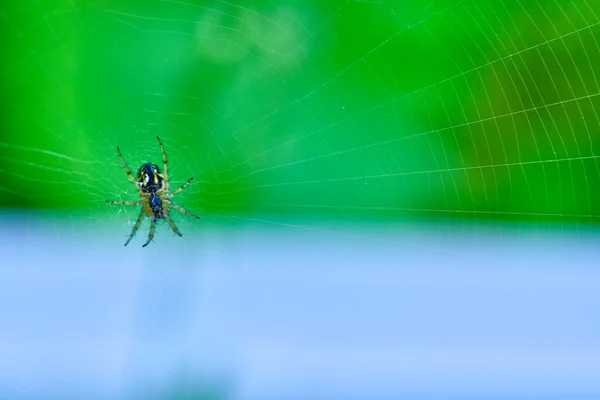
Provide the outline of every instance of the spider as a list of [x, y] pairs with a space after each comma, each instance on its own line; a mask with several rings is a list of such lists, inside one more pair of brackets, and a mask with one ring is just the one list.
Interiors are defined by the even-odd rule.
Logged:
[[136, 181], [119, 148], [117, 150], [122, 163], [129, 178], [135, 185], [139, 192], [140, 200], [126, 201], [120, 201], [106, 200], [108, 204], [131, 205], [143, 205], [140, 213], [131, 233], [124, 246], [127, 246], [140, 226], [144, 214], [151, 219], [151, 224], [149, 233], [146, 243], [141, 247], [145, 247], [152, 241], [154, 234], [156, 221], [163, 218], [167, 221], [174, 233], [181, 237], [182, 235], [169, 215], [171, 207], [188, 216], [199, 219], [201, 218], [194, 215], [172, 202], [171, 198], [186, 188], [194, 178], [191, 178], [181, 186], [172, 192], [169, 192], [170, 188], [168, 176], [168, 168], [167, 157], [162, 142], [157, 135], [162, 154], [163, 168], [164, 174], [156, 164], [146, 163], [139, 168]]

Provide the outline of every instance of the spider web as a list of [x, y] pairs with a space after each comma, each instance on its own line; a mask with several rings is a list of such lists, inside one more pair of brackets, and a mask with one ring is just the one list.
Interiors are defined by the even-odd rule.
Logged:
[[[162, 138], [169, 160], [169, 173], [173, 189], [193, 176], [195, 182], [175, 198], [179, 205], [204, 219], [196, 221], [173, 215], [184, 239], [174, 238], [166, 224], [158, 225], [153, 250], [177, 244], [190, 252], [203, 244], [204, 231], [222, 228], [222, 241], [246, 234], [246, 224], [316, 241], [333, 237], [351, 238], [352, 243], [377, 241], [428, 250], [457, 251], [455, 237], [468, 227], [481, 236], [515, 225], [564, 233], [596, 228], [600, 217], [600, 132], [598, 67], [600, 63], [600, 5], [592, 1], [518, 1], [428, 0], [408, 2], [346, 0], [317, 2], [296, 1], [198, 2], [168, 0], [148, 2], [37, 0], [0, 6], [2, 45], [6, 55], [2, 76], [4, 120], [0, 138], [1, 206], [52, 210], [50, 218], [78, 230], [83, 226], [101, 230], [115, 247], [123, 245], [140, 209], [105, 205], [105, 200], [135, 200], [137, 194], [123, 170], [115, 148], [119, 146], [133, 173], [144, 162], [162, 163], [156, 135]], [[437, 238], [424, 246], [410, 237], [426, 229]], [[140, 245], [149, 225], [145, 222], [130, 245]], [[62, 225], [56, 225], [57, 238], [67, 234]], [[397, 227], [405, 228], [399, 240]]]
[[[302, 229], [308, 217], [397, 220], [419, 217], [451, 217], [464, 222], [475, 218], [479, 227], [504, 219], [581, 223], [598, 221], [600, 202], [598, 155], [599, 119], [595, 108], [600, 90], [595, 70], [599, 59], [597, 6], [591, 2], [520, 2], [424, 1], [403, 5], [390, 2], [329, 2], [321, 4], [259, 2], [251, 8], [224, 1], [211, 2], [157, 1], [143, 5], [127, 2], [62, 2], [38, 1], [3, 10], [2, 16], [11, 62], [5, 66], [7, 121], [20, 129], [7, 130], [2, 141], [5, 202], [22, 205], [24, 201], [50, 208], [96, 210], [95, 219], [123, 221], [119, 210], [107, 209], [102, 200], [136, 198], [113, 149], [119, 144], [133, 171], [144, 161], [161, 163], [155, 136], [161, 135], [170, 158], [173, 186], [193, 175], [197, 181], [180, 196], [188, 209], [205, 211], [209, 220], [238, 218]], [[138, 212], [125, 208], [129, 222]]]
[[[264, 2], [250, 8], [227, 2], [199, 3], [160, 1], [142, 5], [125, 2], [36, 2], [3, 11], [12, 58], [6, 68], [11, 94], [4, 99], [14, 123], [37, 134], [6, 133], [2, 142], [4, 171], [13, 203], [36, 197], [47, 207], [97, 208], [99, 214], [109, 213], [100, 200], [134, 196], [113, 149], [119, 145], [133, 170], [143, 161], [161, 163], [155, 136], [161, 135], [170, 155], [172, 180], [176, 183], [194, 175], [196, 182], [184, 195], [186, 206], [228, 217], [255, 215], [295, 215], [302, 214], [397, 218], [418, 216], [478, 218], [488, 221], [503, 217], [538, 220], [596, 222], [599, 214], [598, 117], [595, 105], [599, 91], [595, 68], [599, 55], [597, 10], [591, 2], [415, 2], [410, 5], [349, 1], [326, 5]], [[46, 197], [38, 189], [39, 185], [59, 188]]]

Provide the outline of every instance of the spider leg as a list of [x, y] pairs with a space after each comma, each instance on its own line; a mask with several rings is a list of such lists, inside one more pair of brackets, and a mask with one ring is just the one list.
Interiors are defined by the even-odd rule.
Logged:
[[193, 177], [191, 178], [181, 186], [175, 190], [171, 193], [168, 194], [169, 199], [171, 197], [172, 197], [186, 188], [194, 178]]
[[193, 218], [200, 219], [200, 217], [192, 214], [180, 206], [171, 202], [170, 206], [171, 206], [180, 212], [188, 216]]
[[165, 187], [166, 191], [169, 191], [169, 187], [170, 187], [169, 183], [168, 174], [168, 166], [167, 157], [164, 148], [163, 144], [159, 137], [157, 136], [158, 141], [161, 149], [162, 155], [163, 167], [163, 171]]
[[146, 242], [142, 247], [146, 247], [152, 240], [154, 235], [155, 229], [156, 219], [152, 218], [151, 223], [150, 229], [147, 241]]
[[121, 201], [105, 200], [105, 202], [110, 204], [127, 205], [139, 205], [144, 204], [140, 201]]
[[182, 235], [168, 214], [165, 213], [164, 216], [165, 220], [166, 219], [174, 233], [181, 237]]
[[117, 147], [118, 153], [122, 163], [129, 178], [135, 185], [139, 192], [142, 193], [142, 189], [133, 175], [126, 162], [121, 152], [119, 147]]
[[128, 246], [127, 245], [131, 240], [137, 231], [141, 223], [144, 213], [144, 209], [142, 208], [139, 215], [135, 225], [134, 226], [132, 231], [124, 246]]

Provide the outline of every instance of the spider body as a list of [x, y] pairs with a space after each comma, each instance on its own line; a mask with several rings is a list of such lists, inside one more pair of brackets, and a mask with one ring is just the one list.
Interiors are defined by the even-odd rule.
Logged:
[[164, 177], [159, 168], [159, 167], [154, 164], [149, 163], [145, 163], [138, 169], [137, 181], [141, 188], [143, 198], [148, 193], [148, 204], [145, 208], [146, 215], [149, 217], [154, 216], [156, 219], [164, 217], [163, 202], [159, 192], [164, 190]]
[[163, 161], [163, 173], [156, 164], [148, 163], [143, 164], [138, 170], [137, 179], [134, 178], [119, 148], [117, 150], [122, 163], [129, 178], [136, 185], [140, 199], [136, 201], [119, 201], [105, 200], [109, 204], [132, 205], [142, 205], [141, 211], [130, 235], [125, 244], [125, 247], [134, 236], [140, 225], [144, 215], [151, 219], [150, 231], [146, 243], [142, 246], [145, 247], [152, 241], [154, 234], [156, 221], [159, 219], [165, 219], [175, 234], [182, 236], [169, 215], [171, 207], [188, 216], [199, 219], [199, 217], [195, 216], [173, 202], [171, 198], [184, 189], [193, 179], [192, 177], [185, 183], [177, 189], [172, 192], [169, 191], [170, 187], [167, 171], [167, 159], [162, 142], [158, 136], [157, 138], [161, 149]]

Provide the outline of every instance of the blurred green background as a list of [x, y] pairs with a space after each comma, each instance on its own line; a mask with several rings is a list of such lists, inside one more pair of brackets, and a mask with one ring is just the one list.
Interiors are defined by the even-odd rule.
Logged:
[[379, 2], [337, 1], [109, 1], [43, 0], [34, 2], [6, 2], [0, 8], [2, 19], [2, 127], [0, 135], [1, 207], [78, 210], [95, 214], [114, 211], [103, 200], [135, 198], [136, 194], [121, 166], [115, 148], [119, 145], [132, 170], [145, 161], [160, 163], [159, 134], [166, 146], [174, 185], [194, 176], [197, 182], [182, 194], [182, 205], [195, 212], [228, 214], [281, 212], [364, 217], [442, 216], [597, 221], [600, 214], [600, 119], [598, 115], [600, 50], [600, 5], [595, 2], [565, 1], [383, 1]]

